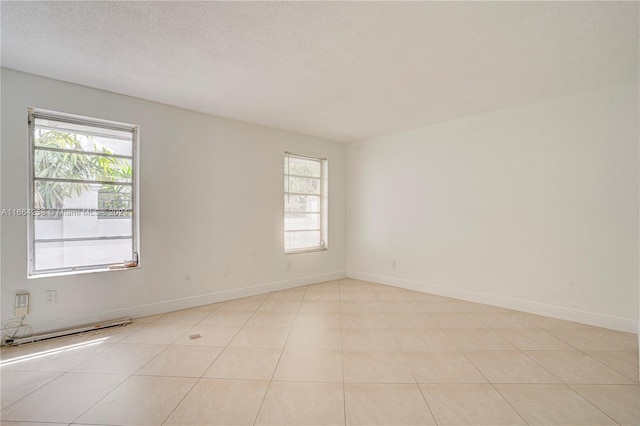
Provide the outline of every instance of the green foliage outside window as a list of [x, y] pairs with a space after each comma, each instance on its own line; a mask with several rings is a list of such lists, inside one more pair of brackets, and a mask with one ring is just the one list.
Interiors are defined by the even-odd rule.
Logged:
[[[106, 148], [94, 142], [94, 152], [86, 151], [82, 143], [76, 134], [53, 130], [37, 129], [35, 136], [34, 168], [36, 178], [49, 178], [79, 181], [99, 181], [114, 182], [114, 184], [103, 184], [99, 191], [98, 209], [119, 210], [131, 208], [131, 185], [118, 185], [119, 182], [132, 182], [132, 167], [127, 161], [116, 157], [104, 156], [114, 154]], [[90, 188], [90, 184], [86, 182], [65, 182], [36, 180], [35, 187], [34, 207], [44, 209], [59, 209], [64, 207], [64, 200], [72, 197], [81, 195]], [[62, 149], [66, 152], [47, 150], [47, 148]], [[104, 155], [91, 155], [97, 153]], [[101, 200], [100, 194], [104, 194]]]

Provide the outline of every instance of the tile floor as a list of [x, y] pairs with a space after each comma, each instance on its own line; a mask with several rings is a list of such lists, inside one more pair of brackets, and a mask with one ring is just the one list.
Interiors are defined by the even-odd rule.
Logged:
[[640, 425], [637, 335], [629, 334], [355, 280], [345, 279], [139, 319], [125, 327], [17, 347], [2, 347], [1, 425], [233, 425], [237, 424], [314, 425], [458, 425], [473, 424], [496, 425]]

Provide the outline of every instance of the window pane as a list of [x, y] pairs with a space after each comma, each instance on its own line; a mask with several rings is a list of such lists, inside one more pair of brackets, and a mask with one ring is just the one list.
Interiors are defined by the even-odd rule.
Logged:
[[311, 178], [303, 178], [297, 177], [289, 176], [284, 178], [288, 184], [288, 192], [307, 194], [320, 194], [321, 183], [321, 179]]
[[68, 123], [60, 121], [38, 118], [36, 118], [35, 123], [34, 142], [36, 146], [66, 149], [82, 151], [108, 153], [131, 156], [133, 151], [133, 142], [131, 132], [119, 130], [114, 130], [85, 125]]
[[35, 266], [37, 270], [45, 270], [63, 268], [83, 267], [87, 266], [120, 263], [133, 259], [132, 243], [132, 239], [123, 239], [121, 240], [101, 240], [72, 242], [38, 243], [35, 244]]
[[[121, 220], [102, 220], [95, 211], [67, 211], [57, 216], [58, 220], [36, 220], [34, 227], [34, 236], [36, 240], [49, 239], [100, 237], [109, 237], [122, 236], [131, 237], [132, 233], [132, 221], [131, 217], [126, 217]], [[49, 217], [57, 217], [53, 215]]]
[[62, 179], [85, 180], [111, 181], [118, 182], [132, 182], [132, 173], [131, 160], [126, 159], [93, 155], [89, 154], [62, 152], [39, 150], [36, 148], [34, 155], [34, 168], [35, 176], [41, 178], [53, 178]]
[[295, 175], [299, 176], [318, 177], [318, 179], [321, 175], [321, 161], [317, 160], [293, 157], [294, 156], [286, 156], [285, 159], [285, 174]]
[[320, 212], [321, 200], [320, 196], [308, 195], [295, 195], [285, 194], [284, 198], [285, 208], [285, 212], [313, 212], [315, 213]]
[[75, 183], [42, 181], [35, 181], [34, 203], [34, 207], [38, 209], [54, 209], [71, 208], [88, 209], [107, 208], [130, 209], [132, 205], [132, 185]]
[[125, 185], [112, 185], [104, 184], [98, 189], [97, 200], [97, 207], [100, 211], [99, 216], [104, 217], [113, 216], [122, 217], [126, 211], [132, 209], [132, 187]]
[[295, 250], [309, 248], [316, 248], [320, 247], [320, 231], [297, 231], [295, 232], [285, 232], [285, 246], [286, 250]]
[[320, 213], [289, 213], [289, 212], [285, 214], [285, 231], [298, 230], [320, 230]]

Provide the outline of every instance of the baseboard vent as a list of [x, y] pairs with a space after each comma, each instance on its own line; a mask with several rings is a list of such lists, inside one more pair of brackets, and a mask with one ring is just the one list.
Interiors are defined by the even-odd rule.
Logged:
[[14, 346], [46, 340], [52, 339], [60, 337], [78, 334], [109, 328], [123, 326], [132, 323], [131, 319], [127, 318], [123, 318], [115, 320], [109, 321], [92, 325], [83, 326], [71, 329], [68, 329], [60, 331], [20, 338], [15, 339], [11, 338], [5, 338], [2, 342], [3, 345], [10, 345]]

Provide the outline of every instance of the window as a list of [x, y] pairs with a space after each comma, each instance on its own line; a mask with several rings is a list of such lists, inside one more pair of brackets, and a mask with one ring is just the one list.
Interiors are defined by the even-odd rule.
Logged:
[[285, 153], [284, 168], [284, 243], [285, 253], [322, 250], [327, 249], [327, 160], [319, 158], [289, 153]]
[[29, 266], [28, 275], [32, 277], [46, 275], [120, 269], [138, 266], [137, 151], [138, 126], [30, 108], [28, 117], [30, 154], [29, 213], [28, 230]]

